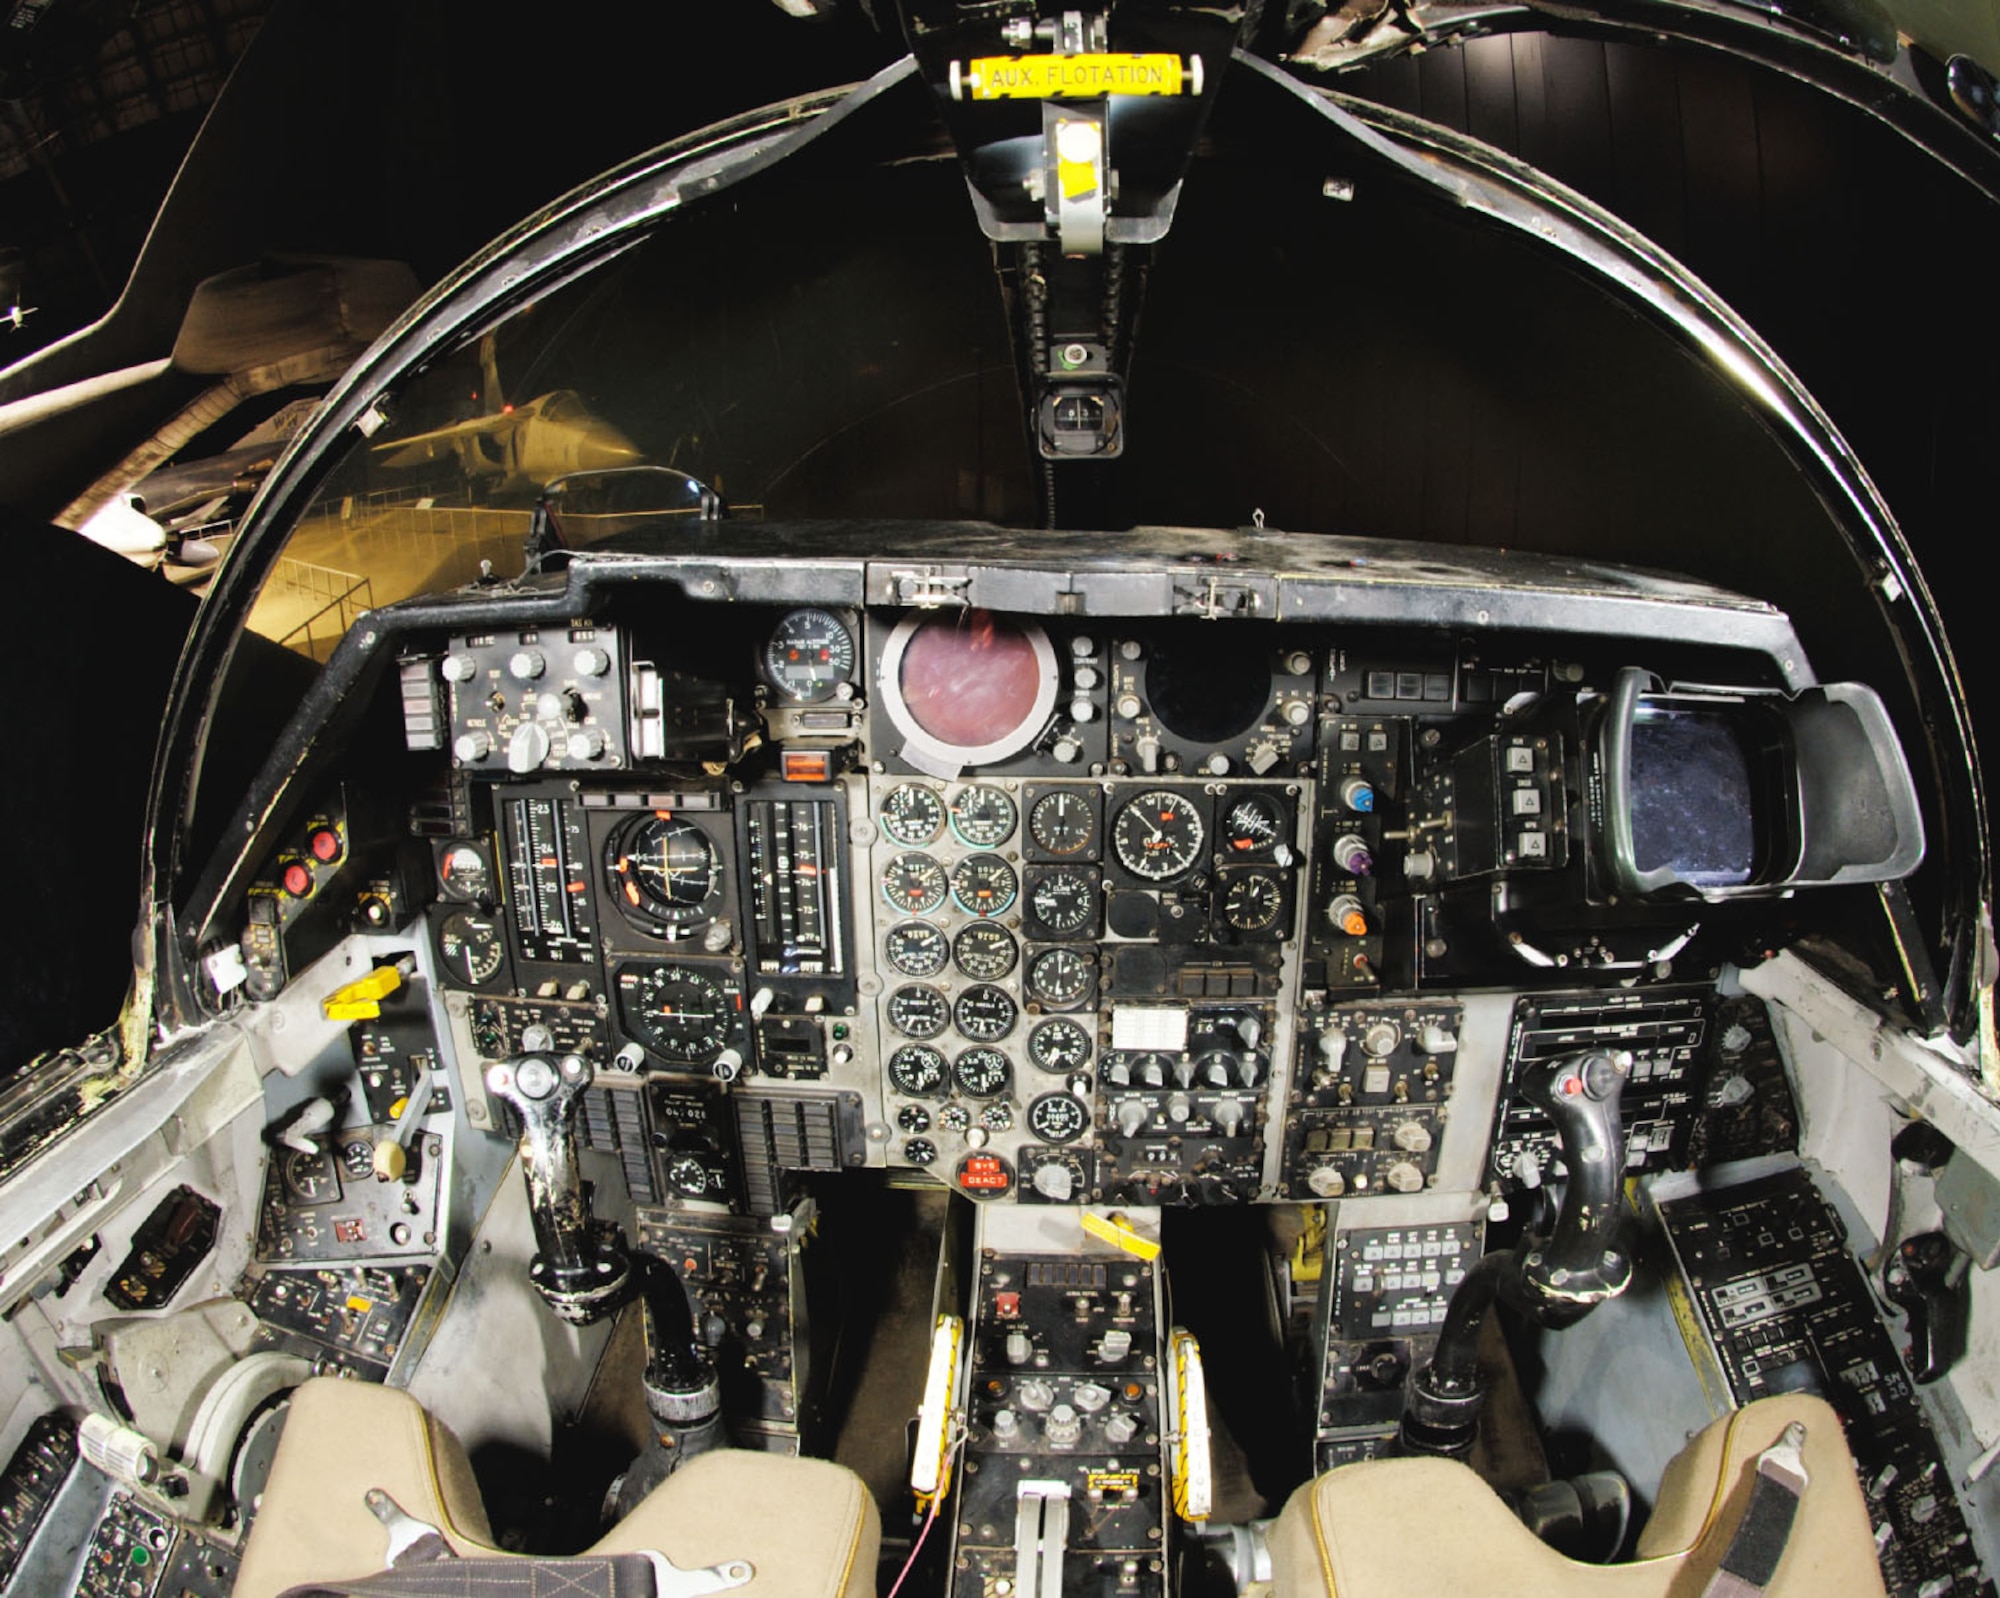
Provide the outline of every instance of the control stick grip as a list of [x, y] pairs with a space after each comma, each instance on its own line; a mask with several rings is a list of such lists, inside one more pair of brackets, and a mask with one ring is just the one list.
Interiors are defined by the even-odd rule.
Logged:
[[576, 1130], [581, 1096], [594, 1080], [594, 1069], [582, 1056], [527, 1054], [499, 1062], [487, 1070], [486, 1087], [516, 1110], [522, 1129], [517, 1144], [527, 1188], [531, 1220], [538, 1252], [530, 1267], [530, 1280], [560, 1319], [579, 1325], [595, 1320], [621, 1306], [630, 1294], [632, 1266], [615, 1228], [592, 1217], [589, 1190], [580, 1173]]
[[[1632, 1069], [1631, 1055], [1598, 1050], [1536, 1062], [1523, 1072], [1518, 1085], [1523, 1095], [1551, 1116], [1557, 1129], [1568, 1178], [1553, 1233], [1535, 1252], [1539, 1259], [1528, 1268], [1559, 1288], [1574, 1278], [1603, 1275], [1621, 1216], [1626, 1152], [1620, 1117], [1621, 1096]], [[1629, 1266], [1621, 1260], [1613, 1276], [1629, 1277]]]

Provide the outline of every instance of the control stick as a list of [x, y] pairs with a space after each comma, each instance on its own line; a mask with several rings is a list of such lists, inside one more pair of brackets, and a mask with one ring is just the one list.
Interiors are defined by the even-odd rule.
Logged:
[[553, 1060], [539, 1053], [511, 1058], [489, 1067], [485, 1080], [490, 1091], [514, 1108], [523, 1126], [518, 1145], [538, 1252], [530, 1265], [530, 1280], [558, 1318], [572, 1324], [587, 1324], [619, 1309], [631, 1294], [632, 1264], [617, 1227], [592, 1216], [589, 1189], [579, 1171], [576, 1129], [579, 1101], [595, 1075], [585, 1058], [572, 1053]]
[[712, 1361], [697, 1338], [687, 1296], [676, 1273], [665, 1261], [648, 1254], [632, 1255], [617, 1224], [593, 1216], [589, 1187], [580, 1174], [577, 1140], [581, 1096], [594, 1080], [594, 1069], [583, 1056], [527, 1054], [494, 1064], [485, 1075], [488, 1089], [515, 1109], [523, 1126], [518, 1144], [538, 1251], [530, 1266], [530, 1281], [560, 1320], [582, 1326], [616, 1312], [637, 1293], [641, 1300], [647, 1357], [642, 1378], [646, 1403], [654, 1422], [646, 1448], [622, 1479], [621, 1514], [683, 1461], [719, 1442], [720, 1389]]
[[1625, 1151], [1618, 1106], [1633, 1063], [1629, 1054], [1593, 1051], [1535, 1063], [1521, 1075], [1520, 1092], [1554, 1119], [1568, 1178], [1554, 1226], [1547, 1236], [1529, 1234], [1517, 1249], [1486, 1255], [1455, 1290], [1431, 1362], [1410, 1377], [1400, 1440], [1403, 1451], [1463, 1458], [1470, 1453], [1486, 1391], [1477, 1366], [1477, 1343], [1487, 1309], [1497, 1300], [1536, 1324], [1558, 1330], [1572, 1325], [1629, 1286], [1633, 1265], [1617, 1243]]

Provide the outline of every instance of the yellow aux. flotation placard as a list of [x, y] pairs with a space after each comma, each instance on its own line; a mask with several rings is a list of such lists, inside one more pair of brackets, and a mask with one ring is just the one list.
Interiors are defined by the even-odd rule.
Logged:
[[956, 75], [964, 97], [975, 100], [1074, 98], [1099, 98], [1113, 96], [1178, 95], [1189, 91], [1189, 75], [1180, 56], [1173, 54], [1080, 54], [988, 57], [973, 60]]

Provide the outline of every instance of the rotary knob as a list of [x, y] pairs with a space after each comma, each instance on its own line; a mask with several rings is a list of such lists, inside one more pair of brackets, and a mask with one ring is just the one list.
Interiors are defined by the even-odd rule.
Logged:
[[1347, 1184], [1342, 1173], [1334, 1166], [1319, 1166], [1308, 1175], [1306, 1185], [1317, 1196], [1324, 1199], [1334, 1199], [1343, 1195]]
[[548, 757], [551, 747], [551, 739], [545, 727], [536, 721], [525, 721], [517, 726], [509, 741], [507, 759], [509, 770], [517, 775], [536, 771]]

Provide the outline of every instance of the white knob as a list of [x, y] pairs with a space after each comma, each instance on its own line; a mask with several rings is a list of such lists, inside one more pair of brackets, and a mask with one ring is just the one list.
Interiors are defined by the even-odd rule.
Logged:
[[478, 660], [470, 654], [452, 653], [445, 657], [442, 668], [445, 679], [453, 683], [469, 682], [478, 672]]
[[548, 757], [552, 746], [549, 732], [538, 722], [529, 721], [519, 724], [510, 738], [507, 755], [508, 768], [512, 773], [523, 774], [537, 770]]
[[610, 659], [607, 651], [594, 646], [580, 649], [573, 658], [573, 668], [577, 675], [585, 677], [598, 677], [609, 671]]
[[546, 658], [540, 649], [526, 648], [516, 652], [509, 660], [509, 673], [518, 680], [531, 681], [542, 676], [546, 668]]
[[454, 755], [461, 763], [470, 764], [484, 760], [491, 752], [492, 746], [490, 737], [483, 731], [474, 730], [460, 735], [454, 743]]
[[1345, 1192], [1346, 1182], [1341, 1172], [1331, 1165], [1316, 1167], [1308, 1176], [1306, 1185], [1316, 1196], [1329, 1199], [1339, 1197]]

